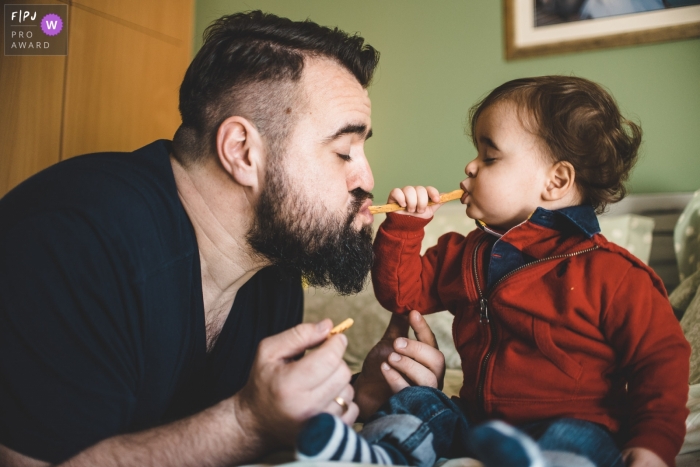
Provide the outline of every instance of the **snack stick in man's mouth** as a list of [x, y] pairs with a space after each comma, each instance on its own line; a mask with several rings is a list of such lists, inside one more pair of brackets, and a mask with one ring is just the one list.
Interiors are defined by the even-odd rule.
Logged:
[[330, 330], [330, 335], [334, 335], [345, 331], [351, 327], [354, 323], [354, 320], [351, 318], [347, 318], [347, 319], [337, 325]]

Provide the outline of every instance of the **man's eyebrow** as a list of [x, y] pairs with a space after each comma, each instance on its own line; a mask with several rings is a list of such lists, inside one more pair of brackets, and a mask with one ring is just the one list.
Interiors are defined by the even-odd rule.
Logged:
[[350, 134], [356, 134], [362, 137], [366, 140], [370, 138], [373, 133], [372, 129], [368, 130], [366, 125], [362, 124], [348, 124], [341, 128], [332, 135], [324, 139], [324, 143], [329, 143], [343, 136]]

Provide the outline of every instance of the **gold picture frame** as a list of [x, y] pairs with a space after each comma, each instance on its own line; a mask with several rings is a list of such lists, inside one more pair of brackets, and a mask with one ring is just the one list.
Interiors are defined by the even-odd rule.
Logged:
[[536, 4], [537, 0], [503, 0], [505, 27], [505, 52], [506, 60], [510, 60], [604, 48], [641, 44], [700, 37], [700, 5], [693, 5], [614, 16], [574, 21], [542, 26], [535, 26]]

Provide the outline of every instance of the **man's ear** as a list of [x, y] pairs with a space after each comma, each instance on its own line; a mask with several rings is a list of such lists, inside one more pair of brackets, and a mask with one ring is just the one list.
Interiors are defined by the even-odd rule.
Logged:
[[257, 129], [249, 120], [239, 116], [234, 116], [226, 119], [219, 127], [217, 133], [216, 147], [219, 160], [224, 170], [231, 175], [235, 181], [241, 185], [257, 189], [260, 180], [265, 152], [263, 140]]
[[562, 199], [568, 195], [576, 195], [575, 178], [575, 170], [571, 163], [564, 161], [558, 161], [550, 168], [545, 188], [543, 192], [542, 196], [545, 201], [557, 201]]

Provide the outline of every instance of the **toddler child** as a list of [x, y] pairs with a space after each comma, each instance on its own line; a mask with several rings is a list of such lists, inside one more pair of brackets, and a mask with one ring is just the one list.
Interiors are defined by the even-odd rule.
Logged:
[[475, 457], [489, 467], [513, 465], [610, 466], [672, 466], [684, 438], [690, 350], [657, 275], [641, 261], [601, 236], [596, 214], [625, 196], [624, 184], [636, 160], [641, 138], [641, 128], [622, 117], [613, 98], [601, 86], [584, 79], [564, 75], [511, 80], [495, 89], [470, 111], [471, 136], [479, 155], [465, 166], [467, 178], [460, 183], [467, 216], [476, 220], [478, 228], [465, 236], [448, 232], [421, 257], [422, 230], [439, 207], [437, 189], [410, 186], [392, 191], [388, 200], [406, 207], [406, 212], [389, 214], [377, 233], [372, 279], [377, 300], [388, 310], [404, 314], [414, 309], [425, 314], [448, 309], [454, 316], [453, 335], [462, 363], [464, 382], [456, 403], [434, 388], [410, 387], [394, 395], [368, 422], [359, 436], [328, 413], [313, 417], [299, 436], [297, 448], [300, 458], [349, 460], [429, 466], [442, 457]]

